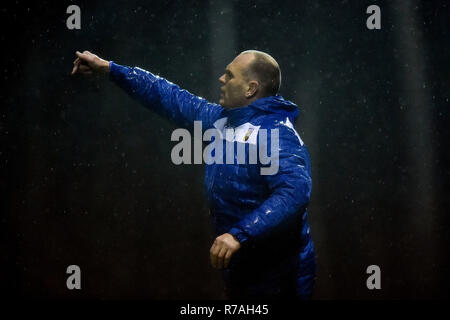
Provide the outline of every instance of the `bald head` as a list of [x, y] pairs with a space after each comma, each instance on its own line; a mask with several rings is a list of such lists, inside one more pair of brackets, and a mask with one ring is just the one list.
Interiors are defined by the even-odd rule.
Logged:
[[276, 95], [278, 93], [281, 83], [281, 73], [280, 68], [278, 64], [274, 58], [268, 54], [260, 51], [254, 50], [248, 50], [241, 53], [240, 55], [251, 55], [252, 57], [244, 73], [248, 80], [255, 80], [259, 82], [261, 91], [261, 97]]
[[254, 50], [249, 50], [241, 53], [227, 66], [224, 73], [219, 79], [222, 85], [221, 90], [222, 91], [219, 103], [226, 108], [231, 108], [245, 106], [250, 104], [257, 99], [277, 94], [281, 83], [281, 73], [278, 63], [269, 55], [263, 52]]

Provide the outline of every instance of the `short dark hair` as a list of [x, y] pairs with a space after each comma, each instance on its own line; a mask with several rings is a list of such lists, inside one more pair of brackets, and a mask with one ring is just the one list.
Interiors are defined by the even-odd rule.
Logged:
[[250, 63], [247, 70], [247, 77], [256, 79], [260, 83], [263, 96], [269, 96], [276, 95], [280, 89], [281, 81], [281, 71], [278, 64], [275, 59], [266, 53], [260, 51], [252, 50], [242, 52], [242, 54], [252, 54], [254, 59]]

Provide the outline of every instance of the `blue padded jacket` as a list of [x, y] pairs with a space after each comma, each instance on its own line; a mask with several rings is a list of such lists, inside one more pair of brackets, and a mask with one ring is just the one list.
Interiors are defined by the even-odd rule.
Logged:
[[[194, 121], [201, 121], [203, 130], [214, 128], [225, 135], [225, 129], [235, 129], [236, 137], [229, 140], [233, 145], [232, 151], [226, 145], [226, 139], [216, 146], [224, 147], [223, 154], [225, 160], [227, 152], [233, 152], [232, 162], [206, 164], [205, 183], [212, 221], [216, 236], [229, 232], [239, 240], [242, 246], [231, 260], [229, 268], [224, 272], [227, 288], [234, 297], [296, 296], [302, 298], [310, 297], [314, 284], [315, 270], [314, 249], [307, 219], [307, 206], [310, 200], [312, 184], [309, 154], [305, 145], [293, 127], [298, 115], [298, 107], [293, 103], [284, 99], [279, 95], [262, 98], [245, 107], [227, 109], [194, 95], [165, 79], [137, 67], [131, 68], [110, 62], [110, 78], [129, 94], [147, 107], [168, 118], [183, 127], [192, 128]], [[237, 156], [239, 145], [244, 148], [246, 159], [252, 144], [258, 148], [264, 144], [269, 152], [272, 140], [272, 129], [278, 130], [278, 155], [269, 153], [278, 164], [278, 169], [275, 174], [261, 175], [261, 169], [270, 165], [243, 163], [238, 163]], [[267, 129], [267, 140], [260, 140], [262, 129]], [[244, 129], [245, 137], [237, 138], [240, 129]]]

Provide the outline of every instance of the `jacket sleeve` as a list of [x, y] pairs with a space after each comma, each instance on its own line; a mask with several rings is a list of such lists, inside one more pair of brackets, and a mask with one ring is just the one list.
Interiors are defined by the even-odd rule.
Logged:
[[179, 125], [185, 127], [192, 127], [194, 121], [202, 121], [203, 130], [211, 126], [219, 117], [224, 108], [217, 104], [211, 103], [204, 99], [194, 95], [165, 79], [142, 69], [138, 67], [130, 67], [119, 65], [111, 61], [110, 64], [110, 79], [127, 92], [131, 96], [150, 109], [174, 121]]
[[283, 226], [285, 226], [298, 217], [304, 211], [300, 208], [307, 206], [310, 200], [312, 185], [312, 181], [310, 171], [310, 162], [308, 153], [293, 130], [283, 125], [279, 125], [279, 150], [278, 154], [279, 168], [277, 174], [264, 176], [270, 192], [270, 196], [256, 209], [245, 217], [231, 228], [230, 232], [240, 243], [250, 242], [268, 236], [273, 232], [283, 230]]

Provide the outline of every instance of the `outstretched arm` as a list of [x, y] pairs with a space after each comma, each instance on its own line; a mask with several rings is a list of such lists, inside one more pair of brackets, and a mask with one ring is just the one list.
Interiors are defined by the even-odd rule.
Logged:
[[81, 53], [77, 51], [77, 57], [74, 63], [72, 74], [81, 73], [79, 74], [109, 73], [110, 79], [123, 89], [131, 96], [139, 101], [147, 107], [161, 114], [174, 121], [179, 125], [185, 127], [192, 127], [194, 121], [202, 121], [203, 130], [211, 127], [215, 120], [219, 118], [223, 110], [221, 106], [217, 104], [211, 103], [204, 99], [194, 95], [165, 79], [142, 69], [137, 67], [128, 67], [119, 65], [113, 62], [109, 62], [87, 51]]

